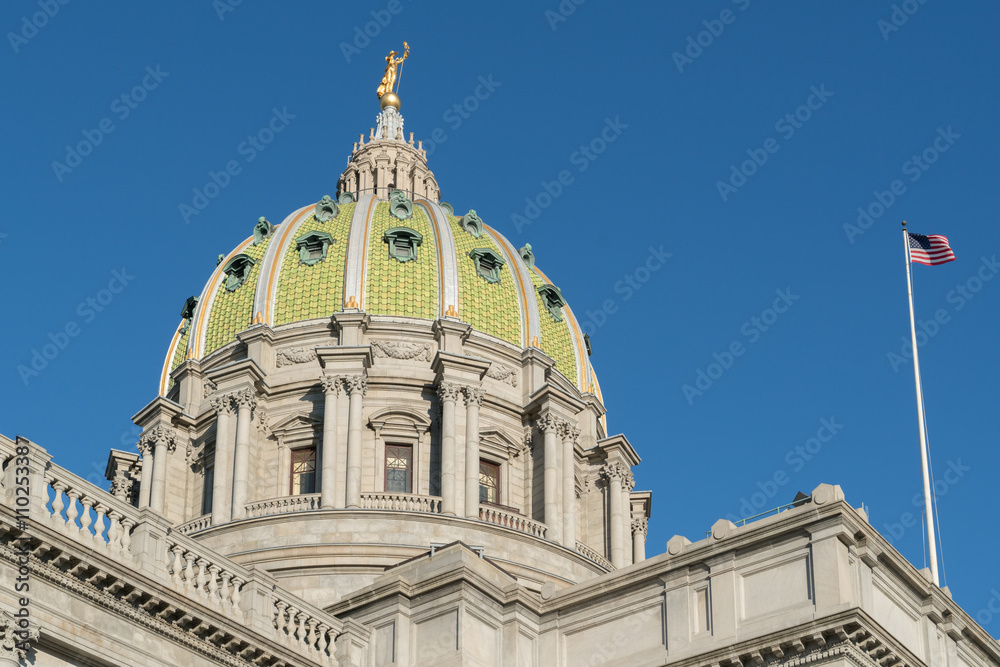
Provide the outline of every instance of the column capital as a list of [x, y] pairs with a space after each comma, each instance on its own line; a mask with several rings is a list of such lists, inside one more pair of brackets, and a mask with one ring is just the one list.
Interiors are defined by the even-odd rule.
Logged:
[[229, 393], [222, 394], [218, 394], [211, 399], [211, 407], [220, 415], [225, 414], [229, 415], [233, 414], [233, 394]]
[[356, 375], [352, 376], [347, 376], [343, 378], [344, 387], [348, 395], [353, 395], [358, 392], [363, 397], [367, 391], [367, 377], [363, 375]]
[[248, 388], [247, 388], [234, 392], [233, 397], [233, 403], [237, 408], [246, 407], [253, 411], [257, 409], [258, 401], [254, 392]]
[[39, 630], [33, 623], [21, 629], [18, 620], [9, 612], [4, 610], [0, 616], [0, 658], [20, 665], [21, 660], [26, 660], [29, 646], [29, 642], [33, 642], [39, 640]]
[[450, 382], [442, 381], [438, 385], [438, 396], [442, 402], [447, 401], [457, 402], [457, 401], [462, 390], [461, 386]]
[[635, 519], [632, 519], [631, 526], [633, 534], [634, 535], [641, 533], [645, 537], [648, 531], [648, 520], [645, 518], [639, 518]]
[[564, 441], [569, 440], [575, 444], [580, 436], [581, 429], [567, 421], [562, 421], [558, 426], [558, 432], [560, 436]]
[[465, 386], [463, 390], [465, 398], [465, 402], [467, 406], [471, 405], [474, 403], [480, 408], [485, 396], [484, 390], [469, 386]]
[[631, 477], [631, 474], [625, 466], [618, 462], [609, 462], [600, 469], [600, 475], [608, 481], [617, 481], [624, 484], [627, 477]]
[[144, 452], [161, 444], [165, 445], [169, 452], [175, 452], [177, 443], [177, 433], [172, 429], [165, 427], [161, 424], [157, 424], [151, 428], [147, 429], [140, 438], [139, 447], [140, 452]]
[[333, 394], [339, 397], [343, 388], [344, 380], [344, 376], [324, 375], [321, 380], [324, 394]]
[[545, 413], [536, 419], [536, 424], [539, 430], [544, 433], [550, 431], [550, 430], [558, 435], [565, 421], [549, 413]]

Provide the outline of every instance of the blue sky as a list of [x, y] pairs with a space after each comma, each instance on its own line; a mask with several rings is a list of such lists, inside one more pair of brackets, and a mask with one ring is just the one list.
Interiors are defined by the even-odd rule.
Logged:
[[[909, 335], [900, 219], [917, 232], [947, 234], [959, 261], [914, 269], [917, 314], [927, 338], [921, 356], [948, 581], [955, 598], [996, 636], [1000, 620], [986, 608], [1000, 582], [995, 564], [1000, 534], [982, 524], [996, 509], [998, 361], [1000, 228], [995, 224], [1000, 6], [983, 1], [801, 3], [754, 0], [652, 3], [581, 2], [421, 3], [406, 0], [370, 3], [93, 3], [18, 0], [1, 7], [3, 216], [0, 220], [0, 253], [7, 278], [0, 433], [26, 435], [49, 450], [59, 463], [95, 481], [103, 471], [108, 447], [133, 448], [137, 433], [128, 418], [155, 396], [160, 366], [185, 297], [199, 292], [216, 259], [248, 235], [259, 215], [279, 222], [289, 211], [333, 192], [353, 141], [375, 123], [375, 95], [388, 50], [412, 45], [400, 88], [407, 131], [435, 142], [429, 164], [457, 212], [471, 208], [518, 245], [531, 242], [539, 265], [558, 285], [591, 335], [613, 432], [625, 432], [642, 456], [637, 488], [655, 491], [648, 552], [660, 553], [673, 533], [697, 540], [720, 517], [775, 507], [822, 482], [841, 484], [851, 504], [868, 506], [872, 522], [918, 567], [924, 562], [920, 524], [906, 527], [920, 479], [912, 366], [901, 356]], [[240, 169], [194, 216], [181, 211], [232, 160]], [[65, 344], [36, 376], [18, 372], [52, 339]], [[270, 144], [245, 144], [277, 114], [283, 119]]]

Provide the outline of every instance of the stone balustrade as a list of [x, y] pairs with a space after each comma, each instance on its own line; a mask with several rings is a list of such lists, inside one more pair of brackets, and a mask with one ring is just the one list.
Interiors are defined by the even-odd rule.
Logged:
[[546, 535], [546, 525], [528, 518], [515, 512], [509, 511], [496, 506], [480, 505], [479, 512], [479, 520], [521, 532], [544, 539]]
[[178, 533], [171, 532], [167, 537], [164, 561], [164, 568], [175, 590], [209, 605], [238, 620], [242, 620], [241, 590], [251, 576], [245, 569], [217, 555]]
[[335, 626], [330, 623], [331, 616], [297, 598], [277, 589], [273, 601], [273, 625], [279, 641], [284, 643], [300, 654], [313, 659], [322, 664], [337, 664], [334, 659], [336, 650], [335, 643], [340, 625], [339, 620]]
[[211, 514], [206, 514], [179, 525], [174, 528], [174, 531], [184, 535], [188, 535], [211, 527]]
[[361, 493], [361, 509], [389, 510], [431, 513], [441, 513], [441, 505], [442, 499], [438, 497], [413, 494], [385, 492], [377, 493]]
[[[26, 529], [33, 539], [32, 571], [80, 595], [109, 595], [128, 612], [128, 618], [156, 628], [165, 623], [185, 636], [184, 643], [214, 661], [253, 656], [263, 664], [309, 665], [336, 665], [338, 646], [367, 646], [367, 630], [348, 627], [339, 619], [278, 588], [276, 580], [264, 570], [242, 566], [198, 543], [152, 509], [140, 510], [51, 462], [45, 450], [30, 442], [0, 437], [0, 461], [5, 465], [0, 480], [0, 538], [9, 543]], [[15, 446], [31, 450], [27, 487], [29, 509], [18, 521], [18, 488], [15, 478]], [[126, 581], [106, 566], [109, 558], [124, 565], [133, 576]], [[224, 647], [204, 637], [204, 627], [216, 627], [215, 637], [231, 637]], [[209, 525], [209, 516], [179, 526], [193, 532]], [[183, 626], [169, 624], [169, 618], [185, 618]], [[226, 619], [225, 627], [218, 627], [220, 619]]]
[[264, 517], [273, 515], [321, 509], [321, 494], [316, 494], [304, 494], [288, 496], [253, 502], [246, 505], [246, 517], [251, 518]]
[[576, 546], [576, 551], [585, 557], [598, 564], [610, 571], [615, 569], [611, 562], [609, 560], [602, 556], [595, 550], [587, 545], [577, 541]]

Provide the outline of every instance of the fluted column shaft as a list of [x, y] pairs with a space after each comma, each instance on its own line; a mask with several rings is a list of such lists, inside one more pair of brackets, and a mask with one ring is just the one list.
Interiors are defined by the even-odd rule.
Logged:
[[539, 429], [543, 432], [544, 451], [543, 488], [544, 510], [544, 521], [547, 527], [547, 538], [562, 545], [564, 538], [562, 531], [562, 514], [559, 501], [561, 480], [561, 473], [559, 463], [559, 447], [558, 430], [561, 420], [555, 418], [550, 415], [545, 415], [538, 422]]
[[167, 453], [176, 450], [176, 435], [172, 430], [161, 425], [156, 425], [143, 433], [140, 442], [140, 448], [147, 451], [153, 450], [152, 481], [150, 491], [149, 505], [151, 509], [162, 513], [164, 509], [167, 467]]
[[323, 377], [323, 386], [325, 395], [322, 449], [321, 490], [321, 508], [326, 509], [333, 508], [337, 506], [336, 481], [336, 466], [338, 458], [337, 425], [337, 413], [338, 401], [342, 379], [338, 377]]
[[631, 500], [630, 495], [635, 485], [634, 478], [631, 472], [626, 472], [622, 480], [622, 497], [623, 507], [622, 511], [623, 541], [623, 565], [626, 566], [632, 564], [633, 548], [634, 550], [633, 539], [631, 509]]
[[245, 389], [237, 394], [236, 399], [237, 407], [237, 423], [234, 459], [232, 514], [234, 520], [244, 518], [246, 511], [245, 507], [248, 495], [249, 458], [251, 425], [253, 411], [256, 407], [256, 399], [251, 390]]
[[645, 560], [645, 547], [647, 527], [647, 519], [642, 518], [638, 519], [633, 519], [632, 524], [633, 558], [633, 563], [638, 563]]
[[571, 549], [576, 549], [575, 455], [574, 447], [581, 429], [565, 422], [560, 431], [562, 439], [562, 493], [563, 515], [563, 544]]
[[154, 455], [152, 447], [146, 447], [139, 449], [142, 455], [141, 462], [141, 477], [139, 495], [139, 509], [149, 507], [153, 472], [153, 461]]
[[606, 465], [602, 470], [608, 485], [610, 525], [611, 559], [612, 565], [616, 568], [623, 567], [625, 563], [624, 548], [623, 495], [623, 488], [622, 483], [624, 475], [623, 467], [618, 463]]
[[347, 508], [359, 508], [361, 501], [362, 453], [362, 435], [363, 397], [367, 389], [367, 378], [363, 376], [353, 376], [346, 379], [345, 384], [349, 397], [347, 456], [346, 502]]
[[465, 516], [468, 518], [479, 519], [479, 500], [480, 496], [479, 487], [479, 462], [480, 458], [479, 439], [479, 413], [484, 394], [483, 390], [465, 387], [465, 395], [467, 408], [466, 417], [466, 446], [465, 469], [466, 473], [465, 484]]
[[455, 407], [458, 396], [459, 388], [451, 383], [442, 382], [438, 390], [442, 411], [441, 468], [442, 513], [448, 515], [456, 515], [456, 454], [455, 431]]
[[214, 461], [212, 509], [212, 525], [218, 525], [230, 521], [229, 502], [231, 495], [231, 488], [229, 482], [229, 447], [231, 423], [231, 410], [232, 398], [229, 394], [213, 399], [212, 404], [217, 413], [216, 434]]

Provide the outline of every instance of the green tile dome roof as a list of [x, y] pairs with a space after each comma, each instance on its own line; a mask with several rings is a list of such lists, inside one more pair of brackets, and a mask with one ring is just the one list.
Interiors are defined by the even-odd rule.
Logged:
[[357, 200], [333, 205], [331, 199], [299, 208], [274, 227], [262, 219], [255, 228], [256, 233], [219, 260], [190, 315], [173, 336], [164, 364], [159, 391], [165, 396], [170, 386], [170, 372], [187, 358], [203, 359], [237, 341], [237, 334], [258, 322], [276, 329], [311, 320], [326, 320], [334, 313], [355, 308], [372, 316], [388, 316], [430, 323], [439, 318], [454, 318], [497, 340], [521, 348], [536, 346], [556, 361], [556, 369], [583, 392], [600, 392], [586, 352], [583, 334], [568, 305], [551, 314], [538, 287], [552, 283], [504, 237], [486, 225], [472, 211], [465, 217], [453, 215], [450, 207], [419, 198], [414, 202], [382, 199], [364, 193]]

